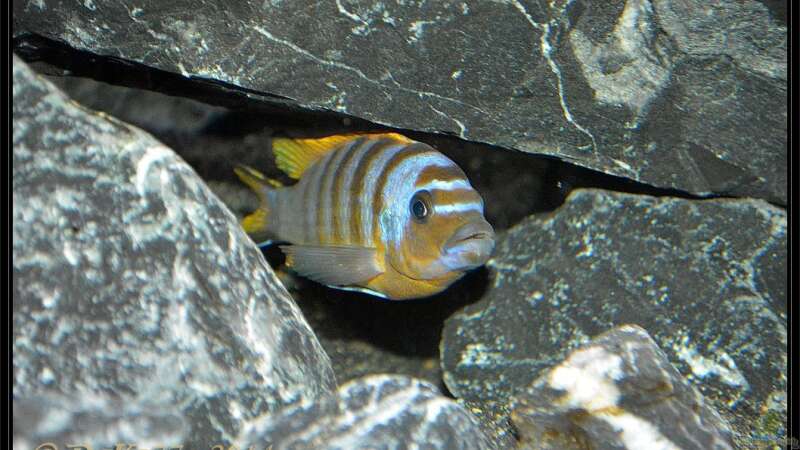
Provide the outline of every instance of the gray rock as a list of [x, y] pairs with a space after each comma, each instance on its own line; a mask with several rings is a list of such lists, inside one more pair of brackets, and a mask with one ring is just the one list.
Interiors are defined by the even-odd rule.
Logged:
[[200, 448], [216, 442], [230, 442], [247, 420], [298, 401], [314, 399], [334, 389], [335, 382], [329, 360], [299, 310], [232, 215], [184, 161], [146, 133], [102, 114], [87, 110], [66, 97], [15, 56], [13, 66], [13, 348], [14, 398], [26, 398], [45, 391], [76, 397], [102, 393], [136, 405], [155, 405], [179, 415], [188, 423], [186, 446]]
[[335, 111], [403, 129], [451, 133], [463, 138], [531, 152], [558, 156], [583, 166], [655, 185], [693, 192], [755, 196], [786, 204], [787, 32], [785, 18], [758, 1], [632, 0], [599, 3], [579, 0], [484, 2], [470, 1], [410, 2], [357, 2], [330, 0], [322, 2], [244, 1], [220, 9], [214, 1], [88, 1], [80, 3], [41, 0], [15, 3], [13, 27], [18, 49], [37, 54], [37, 47], [52, 45], [25, 39], [35, 33], [79, 50], [139, 64], [197, 80], [216, 80], [258, 102], [285, 102], [286, 97], [309, 109]]
[[489, 262], [490, 280], [485, 297], [446, 320], [441, 345], [445, 384], [456, 397], [482, 405], [486, 417], [497, 422], [508, 415], [508, 400], [529, 385], [548, 368], [562, 361], [568, 353], [592, 337], [621, 324], [635, 324], [647, 329], [669, 360], [742, 435], [779, 436], [786, 417], [786, 258], [786, 211], [757, 200], [716, 200], [696, 201], [612, 193], [599, 190], [575, 190], [561, 208], [549, 216], [531, 216], [499, 239], [494, 258]]
[[438, 394], [434, 386], [412, 378], [387, 375], [373, 375], [345, 383], [337, 393], [316, 402], [290, 407], [256, 421], [243, 432], [236, 444], [237, 448], [244, 448], [270, 446], [274, 449], [410, 449], [414, 448], [437, 449], [491, 449], [491, 443], [482, 432], [476, 419], [466, 410], [455, 402]]
[[66, 395], [45, 392], [28, 397], [16, 398], [13, 405], [13, 448], [52, 450], [63, 448], [65, 444], [81, 445], [88, 448], [112, 448], [123, 443], [136, 444], [139, 449], [180, 445], [185, 440], [188, 427], [184, 418], [161, 405], [146, 405], [124, 401], [99, 393], [88, 395]]
[[636, 326], [621, 326], [603, 334], [570, 354], [565, 361], [550, 369], [515, 399], [512, 409], [513, 422], [520, 432], [524, 449], [583, 449], [582, 443], [590, 443], [591, 448], [633, 449], [652, 448], [695, 450], [718, 449], [732, 449], [732, 431], [713, 409], [708, 406], [698, 391], [688, 384], [644, 329]]
[[105, 112], [127, 123], [156, 135], [175, 134], [197, 134], [228, 110], [218, 107], [180, 97], [168, 96], [157, 92], [112, 85], [84, 78], [51, 76], [46, 78], [74, 100], [93, 110]]

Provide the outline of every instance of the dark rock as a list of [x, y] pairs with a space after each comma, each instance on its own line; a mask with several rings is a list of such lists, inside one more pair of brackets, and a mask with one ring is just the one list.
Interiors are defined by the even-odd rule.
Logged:
[[84, 78], [51, 76], [46, 78], [77, 102], [91, 109], [104, 112], [127, 123], [147, 131], [157, 136], [172, 134], [196, 134], [208, 127], [217, 119], [226, 113], [227, 109], [213, 106], [185, 98], [169, 96], [156, 92], [111, 85]]
[[486, 270], [480, 269], [468, 274], [445, 291], [433, 297], [401, 302], [378, 301], [367, 295], [327, 288], [301, 278], [292, 278], [286, 283], [329, 356], [338, 381], [342, 383], [371, 374], [388, 373], [420, 379], [438, 387], [444, 394], [439, 347], [442, 327], [446, 319], [460, 308], [479, 299], [486, 283]]
[[443, 332], [442, 357], [445, 384], [456, 397], [483, 405], [487, 418], [498, 421], [507, 416], [508, 400], [590, 338], [621, 324], [636, 324], [648, 330], [668, 358], [738, 432], [747, 435], [780, 436], [780, 424], [786, 416], [786, 269], [786, 211], [757, 200], [718, 200], [692, 201], [585, 190], [573, 192], [564, 205], [552, 215], [530, 217], [500, 237], [494, 257], [489, 263], [491, 284], [484, 298], [448, 319]]
[[356, 295], [316, 285], [287, 273], [285, 277], [290, 278], [289, 288], [330, 358], [339, 384], [371, 374], [388, 373], [416, 378], [441, 388], [442, 371], [439, 362], [438, 345], [442, 325], [448, 314], [457, 308], [446, 302], [452, 298], [429, 299], [399, 303], [380, 302], [366, 295]]
[[602, 335], [571, 353], [566, 360], [545, 373], [514, 400], [512, 415], [514, 423], [522, 436], [523, 449], [582, 449], [585, 442], [592, 448], [638, 449], [651, 448], [695, 450], [718, 449], [733, 449], [731, 430], [715, 411], [707, 405], [698, 391], [687, 383], [647, 333], [638, 326], [621, 326]]
[[[188, 426], [181, 416], [172, 412], [162, 404], [146, 405], [123, 401], [98, 393], [70, 396], [51, 393], [43, 393], [32, 396], [14, 399], [13, 409], [13, 448], [52, 450], [63, 448], [64, 444], [81, 445], [90, 448], [114, 448], [119, 444], [135, 445], [140, 448], [147, 448], [177, 446], [185, 441]], [[41, 446], [49, 442], [52, 446]]]
[[157, 405], [182, 417], [188, 423], [186, 446], [200, 448], [216, 442], [229, 442], [249, 419], [297, 401], [315, 399], [336, 387], [329, 360], [295, 304], [227, 208], [211, 192], [190, 167], [166, 147], [142, 131], [101, 113], [90, 111], [73, 102], [15, 57], [13, 65], [13, 202], [13, 369], [15, 398], [25, 398], [46, 390], [71, 397], [103, 393], [136, 405]]
[[415, 448], [438, 449], [492, 449], [490, 442], [482, 432], [477, 421], [469, 412], [455, 402], [438, 394], [435, 388], [427, 383], [410, 378], [386, 375], [374, 375], [352, 381], [342, 386], [336, 394], [315, 402], [287, 408], [275, 414], [264, 416], [247, 428], [236, 442], [237, 448], [263, 447], [271, 445], [273, 449], [408, 449]]
[[48, 76], [47, 78], [78, 103], [92, 109], [103, 112], [150, 133], [174, 151], [196, 171], [213, 189], [233, 212], [252, 211], [259, 203], [254, 194], [249, 208], [245, 208], [243, 193], [251, 191], [234, 176], [233, 167], [238, 163], [256, 167], [277, 178], [277, 171], [271, 151], [272, 121], [261, 114], [243, 115], [224, 108], [195, 101], [188, 98], [169, 96], [156, 92], [108, 84], [85, 78]]
[[185, 2], [89, 0], [80, 4], [41, 0], [14, 3], [13, 31], [17, 49], [35, 58], [46, 53], [48, 44], [29, 37], [36, 34], [75, 49], [104, 57], [107, 63], [136, 64], [192, 79], [211, 80], [261, 102], [291, 99], [312, 110], [328, 109], [402, 129], [451, 133], [466, 139], [567, 159], [580, 165], [655, 185], [693, 192], [756, 196], [786, 204], [787, 23], [758, 0], [716, 2], [657, 0], [632, 0], [600, 3], [584, 1], [434, 2], [420, 5], [405, 3], [330, 1], [321, 2], [245, 1], [221, 8], [208, 0]]

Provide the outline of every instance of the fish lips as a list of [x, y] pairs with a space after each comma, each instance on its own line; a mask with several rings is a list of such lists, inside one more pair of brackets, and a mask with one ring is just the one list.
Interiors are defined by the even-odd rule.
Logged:
[[481, 218], [480, 220], [469, 222], [459, 227], [443, 246], [444, 264], [452, 270], [469, 270], [483, 265], [490, 258], [495, 246], [495, 235], [492, 226], [485, 220]]

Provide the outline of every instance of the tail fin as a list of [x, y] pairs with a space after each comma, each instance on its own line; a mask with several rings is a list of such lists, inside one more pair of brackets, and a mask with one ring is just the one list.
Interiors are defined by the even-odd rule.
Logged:
[[268, 198], [268, 194], [273, 188], [282, 186], [279, 182], [267, 178], [261, 173], [251, 167], [244, 165], [237, 165], [234, 169], [234, 171], [241, 181], [252, 189], [258, 196], [261, 205], [252, 213], [244, 218], [241, 223], [244, 230], [250, 235], [259, 234], [263, 235], [267, 231], [268, 217], [270, 210], [270, 206]]

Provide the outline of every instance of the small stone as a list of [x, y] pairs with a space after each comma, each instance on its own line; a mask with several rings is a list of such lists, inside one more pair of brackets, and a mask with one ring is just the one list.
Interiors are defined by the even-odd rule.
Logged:
[[732, 433], [728, 425], [705, 401], [698, 391], [685, 381], [644, 329], [637, 326], [620, 326], [598, 337], [571, 353], [565, 361], [550, 369], [512, 400], [512, 421], [521, 434], [521, 449], [570, 449], [597, 448], [634, 449], [650, 448], [694, 450], [717, 449], [732, 449]]

